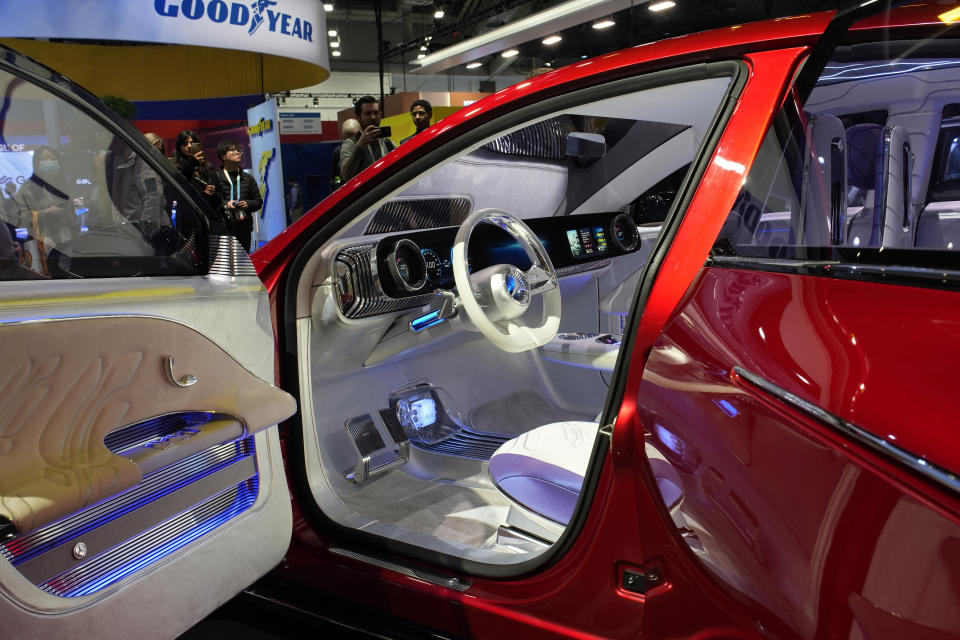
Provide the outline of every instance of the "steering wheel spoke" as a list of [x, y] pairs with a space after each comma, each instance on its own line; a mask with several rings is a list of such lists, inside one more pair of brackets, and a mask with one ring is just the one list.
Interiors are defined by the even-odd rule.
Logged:
[[[453, 274], [461, 305], [471, 322], [497, 347], [507, 352], [519, 352], [535, 348], [552, 340], [559, 326], [561, 301], [556, 272], [543, 245], [530, 228], [517, 217], [498, 209], [485, 209], [474, 212], [462, 224], [457, 232], [452, 255]], [[533, 264], [526, 272], [507, 264], [493, 265], [473, 274], [469, 273], [466, 260], [471, 233], [480, 224], [490, 224], [500, 227], [518, 243]], [[542, 317], [539, 324], [532, 324], [527, 315], [532, 296], [543, 296]]]

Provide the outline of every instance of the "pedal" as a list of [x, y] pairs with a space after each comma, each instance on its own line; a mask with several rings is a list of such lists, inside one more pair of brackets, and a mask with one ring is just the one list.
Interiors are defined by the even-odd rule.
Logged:
[[[401, 465], [409, 459], [409, 444], [396, 442], [391, 429], [379, 415], [364, 414], [345, 421], [345, 427], [358, 454], [360, 459], [356, 466], [344, 474], [349, 483], [360, 483], [376, 475]], [[391, 435], [392, 445], [386, 445], [377, 422]]]

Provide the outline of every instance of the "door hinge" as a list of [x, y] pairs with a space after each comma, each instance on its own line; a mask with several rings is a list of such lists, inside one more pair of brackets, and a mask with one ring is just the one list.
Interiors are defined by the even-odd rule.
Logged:
[[608, 447], [610, 452], [612, 453], [613, 447], [613, 437], [615, 421], [611, 423], [603, 426], [599, 428], [599, 433], [607, 437], [608, 439]]

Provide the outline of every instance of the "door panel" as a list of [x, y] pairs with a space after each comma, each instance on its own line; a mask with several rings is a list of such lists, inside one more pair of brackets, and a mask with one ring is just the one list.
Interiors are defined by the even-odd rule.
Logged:
[[73, 637], [84, 627], [98, 637], [169, 637], [183, 631], [274, 566], [285, 553], [291, 530], [289, 502], [274, 425], [296, 411], [293, 399], [267, 382], [273, 375], [273, 345], [265, 291], [257, 278], [210, 276], [1, 283], [0, 292], [0, 338], [8, 364], [0, 376], [0, 511], [16, 525], [17, 534], [0, 542], [0, 637]]
[[[56, 320], [0, 326], [0, 339], [6, 346], [6, 380], [0, 383], [0, 514], [10, 519], [22, 534], [133, 487], [148, 473], [217, 444], [247, 436], [290, 416], [296, 408], [291, 397], [249, 373], [210, 340], [184, 325], [160, 319], [123, 316]], [[169, 433], [144, 433], [153, 439], [131, 445], [118, 454], [103, 442], [111, 432], [185, 409], [226, 415], [207, 421], [196, 420]]]
[[[956, 341], [942, 340], [942, 333], [956, 325], [957, 293], [793, 275], [715, 268], [705, 270], [651, 353], [637, 399], [650, 442], [678, 470], [685, 497], [670, 516], [689, 548], [731, 593], [747, 597], [774, 623], [804, 638], [847, 637], [853, 628], [870, 638], [923, 637], [945, 637], [960, 632], [960, 618], [954, 606], [960, 577], [953, 550], [960, 535], [956, 495], [903, 470], [892, 457], [880, 455], [804, 412], [786, 395], [764, 391], [745, 378], [764, 380], [852, 425], [881, 428], [883, 422], [913, 425], [913, 430], [944, 434], [944, 430], [922, 429], [914, 419], [931, 411], [946, 420], [944, 398], [950, 397], [950, 378], [939, 373], [940, 363], [956, 361]], [[907, 354], [905, 344], [876, 319], [890, 316], [890, 297], [902, 300], [893, 322], [913, 338]], [[896, 615], [903, 627], [883, 623]], [[732, 374], [734, 367], [742, 367], [744, 376]], [[952, 450], [948, 439], [938, 449]], [[876, 418], [882, 407], [887, 417]]]

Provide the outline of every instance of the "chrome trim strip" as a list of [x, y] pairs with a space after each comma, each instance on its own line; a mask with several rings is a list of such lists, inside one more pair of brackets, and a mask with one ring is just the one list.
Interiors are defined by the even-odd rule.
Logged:
[[393, 562], [384, 560], [338, 547], [332, 546], [328, 550], [332, 553], [414, 578], [439, 586], [461, 592], [465, 592], [472, 586], [472, 582], [456, 576], [442, 574], [428, 570], [410, 567]]
[[861, 273], [865, 275], [919, 278], [944, 282], [953, 281], [960, 281], [960, 270], [940, 270], [927, 267], [839, 263], [835, 261], [822, 261], [777, 259], [740, 256], [710, 256], [706, 262], [706, 266], [739, 267], [750, 268], [767, 267], [779, 270], [791, 268], [821, 269], [825, 271], [842, 271], [854, 275]]
[[894, 460], [926, 478], [933, 481], [954, 492], [960, 493], [960, 478], [946, 470], [859, 427], [794, 394], [739, 366], [734, 366], [733, 372], [751, 384], [803, 413], [874, 451]]
[[211, 236], [210, 243], [211, 264], [209, 270], [209, 274], [232, 277], [245, 276], [254, 276], [258, 275], [247, 253], [234, 236]]

